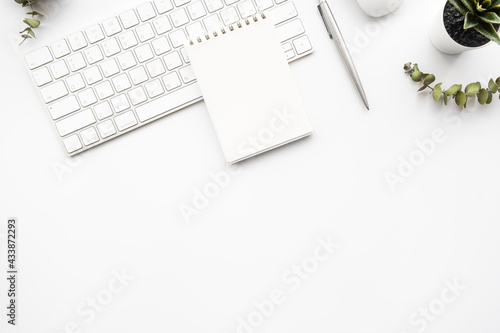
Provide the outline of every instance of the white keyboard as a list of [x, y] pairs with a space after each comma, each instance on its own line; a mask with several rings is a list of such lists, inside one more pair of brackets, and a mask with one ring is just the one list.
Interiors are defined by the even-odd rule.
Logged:
[[68, 155], [75, 155], [201, 100], [202, 96], [183, 46], [190, 37], [194, 41], [196, 36], [205, 36], [206, 32], [216, 31], [262, 11], [275, 23], [286, 56], [290, 62], [312, 53], [313, 49], [293, 2], [289, 0], [154, 0], [89, 27], [25, 55], [27, 65], [37, 89]]

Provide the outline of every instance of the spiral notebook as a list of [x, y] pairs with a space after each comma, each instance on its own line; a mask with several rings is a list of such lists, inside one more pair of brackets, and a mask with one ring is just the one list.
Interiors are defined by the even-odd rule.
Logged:
[[273, 23], [263, 15], [251, 18], [195, 39], [186, 48], [221, 146], [227, 161], [233, 164], [312, 134], [313, 129], [298, 91]]

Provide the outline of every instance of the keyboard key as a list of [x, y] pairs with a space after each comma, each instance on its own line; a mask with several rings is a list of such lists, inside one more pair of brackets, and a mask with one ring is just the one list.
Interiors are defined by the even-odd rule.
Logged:
[[88, 85], [91, 85], [102, 80], [102, 76], [98, 68], [98, 66], [93, 66], [83, 71], [83, 74], [85, 78]]
[[105, 81], [95, 86], [95, 90], [100, 100], [102, 100], [111, 96], [114, 94], [114, 91], [109, 81]]
[[173, 9], [174, 8], [171, 2], [171, 0], [154, 0], [154, 3], [157, 10], [159, 14], [163, 14]]
[[270, 8], [274, 5], [272, 0], [255, 0], [257, 7], [260, 11], [262, 11], [266, 10]]
[[168, 91], [172, 90], [181, 86], [181, 82], [176, 72], [172, 72], [172, 73], [166, 75], [162, 77], [162, 80], [165, 86]]
[[126, 94], [122, 94], [118, 96], [111, 99], [111, 103], [116, 113], [122, 112], [130, 107], [130, 105], [126, 96], [124, 95]]
[[190, 62], [189, 57], [185, 48], [181, 48], [180, 51], [182, 57], [185, 63], [189, 63]]
[[122, 31], [122, 29], [118, 20], [116, 17], [114, 17], [107, 20], [102, 24], [106, 34], [109, 37], [114, 35]]
[[56, 120], [80, 109], [80, 106], [75, 96], [73, 95], [68, 97], [54, 103], [48, 106], [49, 113], [51, 114], [52, 119]]
[[152, 51], [150, 46], [148, 45], [150, 44], [144, 44], [134, 49], [136, 56], [139, 62], [142, 63], [151, 59], [154, 57], [153, 51]]
[[39, 87], [52, 81], [52, 78], [50, 74], [48, 69], [45, 67], [44, 67], [37, 70], [32, 73], [33, 77], [34, 80]]
[[163, 36], [159, 38], [152, 41], [151, 44], [153, 48], [156, 55], [160, 55], [165, 53], [171, 50], [170, 44], [165, 36]]
[[242, 18], [247, 18], [252, 16], [256, 14], [257, 12], [253, 4], [252, 0], [246, 0], [242, 2], [240, 2], [237, 6], [239, 11]]
[[74, 72], [83, 68], [86, 67], [86, 63], [82, 54], [80, 53], [76, 53], [71, 55], [66, 58], [68, 64], [72, 72], [73, 71]]
[[25, 56], [25, 59], [30, 69], [34, 69], [50, 62], [54, 59], [53, 58], [48, 48], [49, 47], [44, 47], [30, 53]]
[[141, 122], [143, 122], [160, 115], [172, 112], [180, 108], [181, 106], [193, 101], [202, 97], [198, 84], [195, 83], [172, 92], [156, 99], [135, 109], [138, 117]]
[[84, 145], [88, 146], [100, 140], [97, 133], [94, 127], [90, 127], [90, 128], [84, 130], [80, 132], [80, 135], [84, 144]]
[[222, 0], [205, 0], [206, 5], [209, 12], [212, 13], [218, 10], [223, 8], [223, 5]]
[[81, 91], [83, 92], [78, 93], [78, 97], [83, 107], [86, 107], [97, 102], [97, 99], [94, 93], [92, 88], [88, 88], [88, 89]]
[[238, 22], [240, 19], [236, 10], [234, 7], [230, 7], [230, 8], [224, 10], [220, 13], [222, 21], [226, 26], [233, 24], [236, 22]]
[[184, 8], [181, 8], [175, 11], [170, 14], [170, 17], [174, 26], [175, 27], [179, 27], [189, 22], [189, 17], [188, 17]]
[[59, 61], [51, 63], [49, 66], [50, 69], [55, 79], [58, 79], [64, 76], [69, 74], [69, 70], [64, 60], [59, 60]]
[[117, 41], [116, 38], [112, 38], [105, 41], [101, 44], [103, 50], [107, 58], [108, 57], [109, 57], [116, 54], [120, 52], [120, 46], [119, 46]]
[[282, 42], [292, 38], [301, 34], [305, 32], [305, 30], [299, 18], [294, 20], [286, 23], [278, 27], [276, 27], [276, 30], [280, 39]]
[[103, 60], [104, 57], [98, 45], [95, 45], [91, 47], [84, 50], [84, 53], [88, 63], [91, 64], [93, 64], [99, 61]]
[[70, 53], [70, 50], [67, 43], [65, 39], [63, 39], [54, 43], [50, 46], [55, 58], [60, 58]]
[[110, 105], [108, 101], [105, 101], [101, 103], [94, 106], [94, 111], [98, 119], [101, 120], [113, 115], [113, 112]]
[[188, 11], [190, 16], [192, 20], [196, 20], [206, 15], [207, 14], [202, 2], [201, 1], [197, 1], [187, 6]]
[[176, 48], [180, 46], [182, 46], [187, 42], [187, 38], [185, 34], [183, 29], [179, 29], [169, 34], [169, 37], [172, 44], [174, 48]]
[[204, 28], [203, 27], [202, 23], [198, 21], [199, 22], [196, 22], [187, 26], [186, 29], [187, 33], [191, 40], [197, 40], [198, 37], [202, 37], [205, 36], [206, 32]]
[[85, 35], [86, 33], [87, 38], [91, 44], [95, 43], [104, 39], [105, 37], [100, 25], [95, 25], [85, 30]]
[[169, 31], [172, 30], [172, 27], [169, 20], [167, 16], [163, 16], [153, 21], [153, 25], [157, 34], [159, 35]]
[[158, 79], [149, 82], [144, 85], [149, 97], [152, 98], [156, 97], [164, 93], [164, 90], [159, 79]]
[[146, 23], [136, 28], [136, 32], [140, 42], [144, 42], [151, 39], [155, 37], [155, 34], [152, 27], [150, 23]]
[[181, 66], [182, 65], [182, 61], [177, 51], [174, 51], [164, 56], [163, 59], [169, 71], [170, 70], [171, 70]]
[[139, 67], [132, 69], [129, 73], [131, 79], [133, 84], [136, 85], [140, 84], [148, 80], [148, 76], [145, 71], [143, 66], [139, 66]]
[[218, 15], [214, 14], [216, 15], [212, 15], [204, 19], [203, 20], [204, 26], [205, 24], [206, 31], [211, 32], [218, 32], [221, 30], [222, 24], [222, 23], [219, 18]]
[[175, 5], [178, 7], [182, 6], [190, 2], [190, 0], [174, 0]]
[[77, 73], [67, 78], [66, 81], [71, 92], [74, 92], [79, 90], [85, 87], [85, 84], [83, 79], [80, 73]]
[[269, 12], [269, 16], [272, 20], [275, 25], [277, 25], [288, 20], [297, 16], [298, 14], [294, 4], [290, 2], [278, 7], [277, 7], [273, 9]]
[[179, 73], [184, 83], [188, 83], [193, 81], [196, 79], [192, 66], [186, 66], [188, 67], [181, 68], [179, 71]]
[[97, 125], [97, 126], [99, 133], [103, 139], [111, 136], [115, 134], [116, 134], [116, 130], [111, 120], [107, 120], [103, 122]]
[[142, 5], [137, 8], [137, 11], [139, 15], [139, 17], [143, 22], [153, 18], [156, 16], [156, 13], [151, 3], [149, 2]]
[[133, 54], [132, 51], [126, 51], [128, 52], [121, 53], [117, 58], [118, 61], [122, 70], [125, 70], [130, 68], [136, 65], [137, 63]]
[[90, 109], [87, 109], [66, 118], [60, 121], [55, 124], [60, 136], [65, 136], [96, 122], [94, 115]]
[[137, 121], [132, 111], [128, 111], [114, 118], [117, 127], [119, 131], [122, 131], [127, 129], [133, 126], [137, 125]]
[[100, 67], [105, 77], [107, 78], [118, 73], [119, 72], [119, 68], [114, 58], [111, 58], [107, 60], [100, 64]]
[[147, 97], [145, 92], [143, 88], [142, 87], [138, 87], [129, 91], [128, 90], [128, 95], [133, 106], [135, 106], [147, 100]]
[[150, 62], [146, 64], [146, 67], [150, 76], [153, 78], [154, 78], [165, 73], [166, 71], [161, 60], [159, 59], [154, 59], [156, 60]]
[[227, 6], [231, 5], [237, 2], [238, 1], [240, 0], [224, 0]]
[[134, 10], [130, 10], [120, 15], [120, 19], [124, 28], [127, 29], [140, 23], [139, 22], [139, 21], [136, 14]]
[[135, 68], [129, 72], [129, 74], [133, 84], [136, 85], [137, 85], [144, 82], [148, 80], [148, 77], [145, 70], [143, 66], [138, 66], [140, 67]]
[[87, 46], [88, 45], [86, 40], [82, 32], [79, 32], [72, 35], [67, 38], [72, 50], [75, 51], [79, 50]]
[[63, 81], [59, 81], [57, 82], [52, 84], [48, 86], [46, 86], [40, 89], [40, 93], [43, 99], [47, 104], [60, 98], [64, 96], [68, 95], [68, 91]]
[[128, 31], [120, 35], [119, 36], [119, 40], [122, 47], [125, 50], [132, 47], [137, 45], [139, 43], [138, 42], [133, 31]]
[[82, 145], [77, 135], [73, 135], [63, 140], [64, 145], [68, 153], [70, 153], [70, 154], [82, 148]]
[[307, 36], [303, 36], [299, 38], [298, 38], [293, 41], [293, 45], [294, 45], [296, 50], [299, 55], [309, 51], [312, 50], [312, 46]]
[[275, 0], [277, 4], [280, 4], [288, 0]]
[[124, 73], [112, 79], [112, 81], [116, 91], [119, 92], [123, 91], [131, 87], [131, 84], [127, 76], [128, 75]]

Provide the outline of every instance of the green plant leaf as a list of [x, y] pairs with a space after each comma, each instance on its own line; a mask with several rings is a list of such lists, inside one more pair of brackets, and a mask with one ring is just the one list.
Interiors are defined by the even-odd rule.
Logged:
[[471, 10], [468, 10], [466, 6], [463, 4], [461, 0], [449, 0], [449, 2], [453, 4], [463, 15], [465, 15]]
[[473, 97], [478, 93], [481, 88], [480, 83], [478, 82], [474, 83], [472, 83], [466, 86], [465, 90], [465, 94], [469, 97]]
[[500, 16], [493, 12], [487, 12], [479, 15], [480, 19], [481, 19], [486, 22], [496, 24], [500, 24]]
[[461, 0], [461, 1], [467, 9], [468, 11], [473, 12], [474, 12], [474, 8], [476, 7], [476, 3], [472, 0]]
[[500, 7], [500, 0], [494, 0], [491, 5], [490, 8], [499, 7]]
[[414, 81], [417, 82], [421, 81], [424, 75], [423, 73], [418, 70], [416, 70], [411, 76]]
[[444, 101], [444, 103], [447, 107], [448, 103], [448, 96], [444, 95], [443, 99]]
[[433, 93], [433, 100], [437, 102], [442, 97], [443, 93], [442, 89], [441, 87], [442, 83], [438, 83], [434, 88]]
[[464, 24], [464, 30], [472, 28], [478, 25], [479, 24], [479, 20], [477, 16], [473, 13], [470, 12], [466, 14]]
[[44, 15], [36, 11], [30, 11], [25, 14], [29, 15], [33, 15], [42, 16], [40, 17], [44, 16]]
[[463, 91], [458, 91], [456, 95], [455, 100], [456, 104], [461, 107], [465, 106], [465, 105], [467, 102], [467, 97]]
[[500, 77], [498, 77], [496, 81], [496, 83], [500, 88]]
[[434, 82], [436, 78], [435, 77], [433, 74], [427, 74], [424, 79], [424, 85], [428, 85]]
[[489, 84], [488, 82], [488, 86], [489, 90], [493, 93], [496, 93], [498, 91], [499, 87], [495, 82], [495, 81], [492, 80], [494, 79], [490, 79]]
[[500, 37], [495, 29], [491, 23], [481, 23], [474, 27], [479, 33], [480, 33], [484, 36], [500, 45]]
[[493, 99], [493, 95], [489, 90], [488, 92], [488, 98], [486, 102], [486, 104], [491, 104]]
[[36, 28], [40, 25], [40, 21], [34, 19], [28, 18], [26, 18], [22, 21], [32, 28]]
[[452, 86], [447, 90], [445, 92], [446, 95], [449, 96], [455, 95], [456, 93], [462, 89], [462, 85], [455, 84]]
[[488, 98], [488, 91], [484, 88], [480, 90], [478, 96], [478, 102], [482, 105], [484, 105], [486, 102]]

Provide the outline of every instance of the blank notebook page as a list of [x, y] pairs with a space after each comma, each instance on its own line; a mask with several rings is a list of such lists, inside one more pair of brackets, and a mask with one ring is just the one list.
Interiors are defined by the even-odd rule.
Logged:
[[227, 161], [232, 164], [309, 135], [313, 132], [311, 124], [299, 94], [281, 45], [276, 34], [273, 23], [268, 19], [259, 18], [258, 23], [251, 19], [249, 24], [244, 23], [240, 29], [235, 25], [233, 32], [226, 28], [226, 34], [219, 33], [217, 37], [212, 36], [208, 41], [203, 35], [202, 40], [186, 47], [187, 51], [220, 143]]

